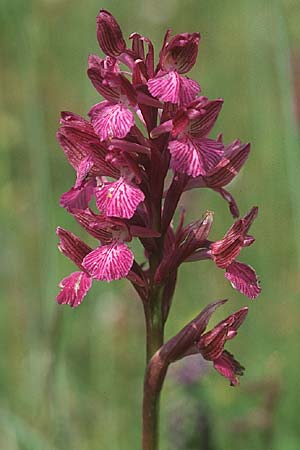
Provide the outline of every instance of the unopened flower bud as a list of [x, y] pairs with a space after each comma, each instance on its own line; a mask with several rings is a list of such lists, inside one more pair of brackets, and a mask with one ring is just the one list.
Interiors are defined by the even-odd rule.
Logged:
[[114, 17], [108, 12], [101, 9], [97, 17], [97, 37], [100, 47], [106, 55], [116, 57], [125, 51], [126, 45], [119, 25]]

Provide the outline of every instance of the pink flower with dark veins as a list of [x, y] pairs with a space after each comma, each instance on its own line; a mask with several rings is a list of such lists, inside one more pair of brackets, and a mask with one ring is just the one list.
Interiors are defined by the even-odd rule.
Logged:
[[209, 305], [203, 310], [178, 333], [163, 345], [159, 351], [161, 359], [167, 361], [169, 364], [190, 355], [195, 355], [200, 353], [204, 359], [213, 363], [215, 369], [223, 376], [227, 378], [232, 386], [239, 384], [239, 378], [244, 372], [244, 368], [224, 347], [227, 341], [232, 339], [237, 335], [237, 331], [244, 321], [248, 312], [248, 307], [243, 307], [220, 322], [208, 332], [205, 332], [211, 317], [215, 311], [228, 300], [221, 300]]
[[211, 256], [217, 266], [226, 270], [225, 276], [231, 283], [234, 289], [238, 290], [249, 298], [256, 298], [261, 291], [255, 271], [253, 268], [237, 261], [236, 259], [243, 248], [251, 245], [254, 243], [255, 239], [247, 234], [251, 225], [257, 216], [258, 208], [254, 206], [247, 215], [236, 221], [221, 240], [214, 242], [210, 245]]
[[57, 302], [60, 304], [67, 304], [73, 307], [79, 306], [92, 284], [92, 279], [88, 273], [85, 270], [82, 264], [84, 258], [92, 249], [72, 233], [62, 228], [58, 227], [56, 232], [60, 239], [58, 246], [60, 251], [77, 265], [81, 271], [79, 272], [74, 272], [60, 282], [59, 286], [61, 290], [57, 297]]
[[92, 278], [99, 280], [104, 280], [108, 282], [113, 280], [117, 280], [127, 276], [132, 266], [134, 258], [133, 254], [129, 248], [122, 242], [117, 239], [113, 239], [111, 243], [106, 245], [101, 245], [86, 256], [83, 261], [83, 267], [85, 268]]
[[171, 166], [174, 170], [188, 175], [194, 178], [200, 175], [206, 175], [209, 171], [217, 166], [224, 154], [224, 144], [219, 140], [214, 140], [207, 137], [215, 122], [222, 107], [223, 100], [221, 99], [210, 101], [205, 96], [195, 100], [186, 108], [179, 109], [177, 113], [173, 119], [165, 122], [151, 132], [152, 136], [155, 137], [167, 132], [171, 132], [172, 139], [170, 139], [168, 146], [171, 156]]
[[96, 184], [96, 177], [104, 175], [114, 177], [119, 177], [119, 170], [111, 165], [106, 159], [107, 153], [107, 148], [104, 143], [100, 142], [90, 123], [80, 116], [70, 112], [62, 112], [60, 121], [62, 125], [57, 133], [57, 138], [69, 162], [76, 171], [77, 175], [75, 185], [67, 192], [62, 195], [60, 201], [61, 206], [69, 209], [86, 209], [93, 195]]
[[248, 307], [243, 307], [219, 323], [211, 330], [201, 335], [196, 345], [199, 351], [205, 359], [213, 362], [215, 368], [220, 374], [229, 379], [231, 385], [235, 385], [238, 384], [238, 377], [243, 375], [244, 367], [237, 361], [235, 359], [231, 353], [224, 349], [225, 343], [235, 337], [238, 329], [244, 321], [248, 312]]
[[129, 132], [135, 122], [133, 114], [129, 109], [130, 105], [134, 107], [136, 104], [136, 94], [133, 87], [129, 82], [122, 74], [119, 68], [117, 61], [110, 56], [103, 60], [95, 55], [90, 55], [88, 63], [88, 75], [94, 86], [98, 91], [106, 100], [93, 106], [88, 113], [91, 118], [91, 122], [95, 131], [102, 142], [114, 138], [124, 138]]
[[188, 181], [184, 189], [185, 191], [197, 188], [210, 188], [219, 193], [229, 205], [230, 211], [235, 218], [239, 216], [239, 209], [233, 197], [224, 187], [228, 185], [237, 175], [248, 158], [250, 150], [250, 143], [244, 144], [237, 140], [225, 147], [223, 156], [216, 166], [209, 170], [205, 175], [201, 175]]
[[[243, 217], [235, 221], [223, 238], [212, 241], [210, 237], [214, 216], [213, 211], [205, 211], [199, 202], [199, 215], [186, 224], [186, 218], [194, 211], [186, 212], [180, 203], [183, 192], [199, 188], [208, 188], [220, 194], [229, 205], [231, 213], [235, 218], [239, 217], [238, 207], [233, 197], [225, 188], [236, 176], [247, 159], [250, 151], [250, 145], [237, 140], [228, 145], [224, 144], [221, 133], [214, 139], [210, 135], [223, 105], [222, 98], [212, 100], [200, 95], [200, 84], [185, 75], [195, 66], [201, 33], [180, 33], [171, 38], [170, 29], [166, 32], [157, 63], [153, 44], [149, 38], [136, 32], [131, 34], [128, 47], [118, 23], [111, 13], [101, 9], [97, 17], [97, 40], [105, 56], [89, 55], [87, 75], [94, 87], [104, 99], [90, 108], [87, 119], [70, 112], [62, 112], [57, 138], [68, 161], [77, 174], [70, 189], [61, 196], [60, 203], [95, 244], [91, 247], [69, 231], [58, 226], [59, 250], [79, 268], [61, 280], [56, 302], [75, 308], [83, 302], [94, 280], [108, 282], [125, 278], [130, 282], [141, 300], [145, 318], [147, 364], [145, 373], [143, 409], [143, 448], [158, 448], [157, 433], [159, 396], [169, 365], [192, 354], [211, 365], [235, 387], [245, 368], [225, 349], [228, 341], [235, 337], [248, 312], [246, 307], [240, 309], [206, 332], [209, 321], [214, 312], [228, 300], [220, 300], [208, 305], [176, 334], [164, 344], [164, 327], [168, 318], [181, 266], [192, 262], [213, 261], [216, 267], [224, 270], [226, 278], [234, 288], [252, 300], [262, 292], [254, 268], [237, 260], [242, 249], [254, 244], [254, 237], [249, 234], [250, 227], [257, 215], [257, 207], [253, 208]], [[139, 251], [135, 255], [129, 243], [135, 238], [139, 240]], [[202, 282], [206, 287], [207, 275], [204, 271]]]
[[138, 205], [143, 201], [145, 197], [142, 191], [132, 183], [124, 177], [120, 177], [116, 182], [106, 182], [102, 185], [96, 188], [95, 191], [96, 202], [98, 209], [108, 216], [111, 217], [117, 217], [126, 219], [130, 219], [134, 214]]
[[148, 81], [148, 87], [151, 94], [155, 97], [164, 102], [169, 102], [181, 106], [185, 106], [195, 99], [196, 95], [201, 91], [199, 84], [195, 81], [181, 75], [188, 72], [194, 65], [197, 57], [200, 38], [200, 33], [184, 33], [176, 35], [168, 42], [170, 35], [170, 29], [166, 34], [162, 50], [161, 50], [159, 63], [156, 76]]

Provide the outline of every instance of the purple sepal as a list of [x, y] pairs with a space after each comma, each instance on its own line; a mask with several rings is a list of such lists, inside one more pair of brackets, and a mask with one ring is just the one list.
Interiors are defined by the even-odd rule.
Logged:
[[97, 17], [97, 37], [99, 45], [103, 52], [107, 55], [117, 57], [126, 50], [126, 44], [123, 38], [122, 32], [119, 25], [113, 15], [106, 10], [102, 9], [99, 13]]
[[85, 256], [93, 250], [87, 245], [84, 242], [71, 232], [60, 227], [57, 227], [56, 232], [60, 240], [58, 244], [58, 248], [63, 254], [69, 258], [82, 270], [83, 270], [82, 262]]

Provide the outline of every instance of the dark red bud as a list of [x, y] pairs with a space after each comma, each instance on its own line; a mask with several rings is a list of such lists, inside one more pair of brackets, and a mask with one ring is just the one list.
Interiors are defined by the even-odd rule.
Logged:
[[126, 50], [126, 44], [123, 38], [122, 32], [116, 20], [108, 11], [101, 9], [97, 17], [97, 37], [100, 47], [106, 55], [117, 57]]

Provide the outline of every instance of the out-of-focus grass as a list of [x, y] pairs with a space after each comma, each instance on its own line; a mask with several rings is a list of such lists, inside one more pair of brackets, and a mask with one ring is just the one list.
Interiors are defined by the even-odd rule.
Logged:
[[[299, 33], [300, 5], [296, 0], [241, 1], [217, 0], [213, 2], [179, 1], [85, 2], [65, 0], [2, 0], [0, 7], [1, 72], [0, 77], [0, 170], [1, 224], [0, 381], [1, 385], [0, 448], [5, 450], [34, 449], [122, 450], [139, 448], [141, 391], [144, 359], [142, 310], [133, 291], [125, 282], [95, 285], [92, 292], [79, 309], [57, 308], [54, 300], [58, 281], [72, 270], [72, 264], [59, 255], [56, 249], [55, 225], [59, 224], [78, 232], [78, 227], [58, 205], [58, 196], [71, 186], [74, 176], [55, 140], [59, 111], [65, 109], [84, 114], [98, 99], [85, 74], [87, 53], [98, 52], [95, 36], [95, 17], [100, 7], [110, 9], [117, 17], [126, 36], [134, 30], [150, 36], [158, 45], [168, 25], [176, 32], [200, 30], [202, 35], [198, 64], [193, 72], [208, 97], [224, 97], [225, 103], [217, 128], [228, 142], [238, 137], [253, 144], [253, 150], [247, 165], [231, 188], [243, 213], [254, 204], [260, 205], [260, 215], [252, 230], [258, 241], [254, 247], [243, 251], [243, 259], [255, 266], [262, 278], [263, 292], [260, 298], [251, 304], [249, 317], [238, 338], [230, 347], [248, 370], [239, 389], [230, 389], [222, 378], [213, 373], [203, 380], [213, 412], [216, 441], [219, 449], [251, 448], [261, 450], [265, 446], [257, 427], [247, 434], [238, 437], [230, 431], [232, 421], [262, 404], [261, 396], [254, 397], [247, 392], [248, 383], [261, 379], [281, 382], [281, 394], [274, 418], [272, 449], [299, 449], [298, 411], [300, 404], [298, 391], [299, 343], [299, 187], [298, 174], [300, 170], [299, 125], [293, 115], [294, 92], [292, 82], [291, 55], [299, 54]], [[230, 297], [232, 301], [224, 309], [229, 312], [248, 302], [229, 287], [223, 276], [208, 263], [185, 265], [181, 270], [178, 289], [167, 329], [168, 336], [175, 332], [202, 307], [216, 298]], [[211, 192], [193, 192], [183, 199], [189, 204], [189, 217], [194, 219], [207, 209], [216, 210], [214, 236], [219, 237], [232, 222], [225, 204]], [[167, 405], [177, 390], [167, 380], [163, 401], [163, 424], [167, 422]], [[168, 449], [165, 425], [162, 448]]]

